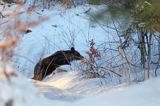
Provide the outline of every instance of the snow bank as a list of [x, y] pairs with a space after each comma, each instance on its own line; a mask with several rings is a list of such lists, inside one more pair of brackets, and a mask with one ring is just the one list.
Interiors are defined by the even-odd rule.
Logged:
[[[79, 74], [75, 70], [74, 72], [70, 72], [58, 73], [56, 75], [48, 77], [45, 81], [37, 83], [38, 82], [34, 82], [43, 94], [49, 99], [56, 100], [61, 100], [59, 101], [54, 101], [56, 106], [82, 106], [80, 105], [87, 106], [108, 106], [106, 105], [113, 106], [144, 106], [142, 105], [149, 106], [159, 106], [160, 102], [159, 100], [160, 96], [160, 87], [159, 85], [160, 79], [154, 79], [144, 82], [136, 84], [132, 86], [128, 86], [127, 84], [120, 85], [115, 87], [104, 85], [101, 84], [100, 79], [97, 78], [93, 79], [83, 79], [79, 78]], [[63, 102], [65, 101], [70, 101], [68, 102]], [[73, 101], [75, 102], [70, 102]]]
[[[160, 96], [160, 87], [159, 85], [160, 79], [154, 79], [129, 87], [123, 87], [113, 88], [109, 90], [103, 91], [103, 94], [95, 95], [90, 96], [84, 93], [84, 95], [75, 95], [78, 94], [74, 89], [70, 89], [70, 90], [74, 90], [73, 91], [69, 91], [69, 89], [61, 89], [55, 87], [53, 86], [57, 84], [52, 82], [59, 80], [59, 79], [54, 78], [51, 83], [51, 79], [47, 83], [47, 80], [43, 82], [33, 82], [39, 86], [41, 92], [46, 93], [46, 98], [48, 95], [48, 98], [52, 99], [52, 101], [43, 97], [37, 90], [37, 89], [33, 87], [33, 85], [20, 75], [18, 74], [11, 76], [9, 80], [8, 81], [2, 72], [2, 68], [1, 67], [0, 74], [0, 106], [6, 106], [12, 104], [10, 105], [17, 106], [52, 106], [54, 103], [54, 106], [90, 106], [88, 105], [95, 106], [108, 106], [106, 105], [113, 106], [144, 106], [142, 105], [149, 106], [159, 106], [160, 102], [159, 100]], [[89, 91], [94, 87], [90, 85], [95, 84], [96, 83], [91, 83], [93, 84], [84, 84], [89, 88], [91, 86], [91, 87], [91, 89], [87, 89], [89, 94], [95, 92], [93, 91], [89, 92]], [[9, 70], [7, 73], [15, 72], [7, 64], [6, 69]], [[83, 87], [85, 88], [82, 83], [82, 86], [80, 86], [75, 90], [77, 91], [83, 91]], [[66, 77], [66, 78], [76, 74], [70, 72]], [[76, 78], [72, 78], [75, 79], [70, 82], [74, 83], [72, 81], [76, 82]], [[66, 100], [69, 101], [73, 101], [71, 102], [65, 102]], [[87, 83], [87, 79], [86, 81], [82, 81]], [[100, 85], [98, 89], [101, 89]], [[95, 81], [94, 80], [90, 82], [90, 83]], [[59, 75], [59, 77], [61, 76], [63, 75]], [[74, 87], [76, 86], [72, 86], [72, 88]], [[73, 93], [68, 93], [71, 92]], [[58, 101], [61, 100], [63, 101]]]
[[[31, 83], [30, 83], [22, 76], [14, 71], [10, 66], [11, 65], [6, 65], [5, 68], [6, 69], [5, 72], [6, 72], [5, 74], [3, 69], [2, 68], [2, 64], [0, 67], [0, 106], [34, 106], [45, 106], [47, 105], [49, 100], [46, 100]], [[7, 78], [6, 76], [7, 74]]]
[[89, 106], [87, 105], [94, 106], [127, 106], [159, 106], [160, 104], [160, 100], [159, 102], [160, 96], [160, 87], [159, 85], [160, 79], [155, 79], [148, 81], [142, 84], [134, 86], [130, 88], [126, 88], [122, 89], [123, 90], [119, 92], [115, 92], [106, 94], [99, 96], [98, 96], [87, 98], [83, 100], [77, 102], [73, 104], [70, 104], [70, 106], [79, 106], [79, 103], [82, 106]]
[[153, 79], [148, 81], [147, 81], [141, 84], [136, 85], [131, 87], [126, 88], [124, 87], [120, 89], [116, 90], [116, 89], [111, 90], [111, 91], [106, 93], [106, 94], [96, 96], [88, 97], [84, 99], [74, 102], [70, 103], [66, 103], [62, 102], [61, 103], [57, 102], [55, 102], [55, 105], [58, 106], [145, 106], [159, 106], [160, 104], [160, 100], [159, 102], [160, 96], [160, 87], [159, 85], [160, 79]]

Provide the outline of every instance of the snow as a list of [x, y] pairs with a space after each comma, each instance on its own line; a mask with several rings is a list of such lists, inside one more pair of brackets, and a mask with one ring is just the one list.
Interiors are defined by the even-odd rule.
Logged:
[[[89, 84], [88, 83], [81, 86], [79, 86], [75, 89], [77, 90], [75, 93], [74, 89], [69, 93], [68, 91], [68, 93], [64, 90], [62, 91], [54, 89], [54, 87], [52, 87], [52, 90], [48, 90], [46, 91], [51, 91], [50, 93], [48, 92], [47, 93], [50, 97], [53, 93], [55, 98], [47, 97], [50, 99], [56, 99], [58, 98], [54, 95], [58, 93], [60, 98], [57, 99], [62, 101], [54, 101], [54, 105], [59, 106], [67, 106], [65, 105], [74, 106], [82, 106], [80, 105], [87, 106], [89, 105], [94, 106], [98, 106], [96, 105], [105, 106], [107, 105], [112, 106], [140, 106], [144, 105], [149, 106], [159, 106], [160, 102], [159, 100], [160, 96], [159, 82], [160, 80], [158, 77], [157, 79], [153, 79], [148, 81], [131, 86], [125, 85], [118, 86], [114, 88], [106, 88], [101, 86], [97, 87], [97, 89], [93, 87]], [[73, 101], [74, 99], [74, 102], [63, 102], [66, 101]], [[81, 92], [85, 89], [86, 92]], [[92, 95], [96, 92], [97, 92], [96, 95]], [[94, 81], [93, 80], [92, 83], [94, 82], [94, 85], [96, 85]], [[84, 81], [85, 83], [88, 81]], [[78, 90], [80, 91], [78, 94]], [[42, 92], [44, 90], [43, 88]], [[76, 98], [77, 96], [78, 98], [78, 99]], [[88, 90], [88, 95], [87, 93]]]
[[[107, 106], [105, 105], [114, 106], [140, 106], [144, 105], [149, 106], [159, 106], [160, 102], [159, 100], [160, 96], [159, 97], [160, 93], [159, 84], [160, 80], [159, 78], [150, 80], [145, 82], [141, 83], [131, 86], [124, 85], [109, 89], [98, 86], [100, 87], [96, 89], [90, 85], [95, 84], [94, 80], [90, 82], [87, 84], [88, 79], [85, 81], [81, 80], [81, 86], [80, 86], [74, 90], [73, 88], [77, 86], [77, 84], [73, 85], [73, 82], [78, 82], [78, 80], [76, 81], [75, 79], [76, 73], [71, 72], [66, 75], [56, 75], [54, 79], [53, 77], [43, 82], [34, 82], [39, 90], [36, 89], [30, 82], [31, 80], [27, 81], [24, 77], [17, 73], [17, 76], [14, 76], [10, 77], [10, 81], [6, 80], [3, 74], [1, 73], [0, 82], [0, 106], [6, 106], [9, 100], [13, 101], [14, 106], [29, 106], [27, 105], [34, 106], [52, 106], [53, 104], [56, 106], [67, 106], [65, 105], [74, 106], [82, 106], [80, 105], [86, 106], [90, 105], [95, 106], [99, 105], [102, 106]], [[72, 85], [70, 86], [65, 86], [65, 88], [62, 86], [55, 86], [60, 83], [67, 85]], [[14, 72], [10, 66], [7, 66], [9, 71], [7, 72]], [[73, 80], [68, 80], [67, 82], [63, 82], [63, 80], [67, 79], [68, 77], [72, 79]], [[103, 88], [100, 93], [99, 91], [96, 95], [92, 95], [99, 90]], [[89, 92], [82, 92], [84, 89]], [[85, 83], [83, 86], [82, 82]], [[0, 70], [0, 72], [2, 72], [2, 70]], [[59, 76], [63, 76], [63, 78], [61, 77]], [[58, 81], [59, 83], [55, 83]], [[78, 90], [80, 91], [78, 94]]]
[[92, 106], [98, 106], [96, 105], [105, 106], [107, 105], [112, 106], [143, 106], [141, 105], [150, 106], [159, 106], [160, 102], [159, 99], [160, 89], [159, 89], [157, 84], [159, 83], [159, 79], [153, 79], [155, 80], [151, 80], [140, 85], [137, 85], [130, 88], [124, 88], [120, 91], [113, 92], [106, 94], [101, 95], [88, 98], [82, 100], [74, 103], [71, 103], [68, 105], [73, 106], [71, 105], [76, 106], [82, 105], [85, 106], [91, 105]]
[[[4, 66], [6, 67], [6, 73], [8, 73], [8, 75], [11, 75], [8, 80], [7, 78], [3, 72], [2, 64], [1, 63], [0, 74], [0, 106], [6, 106], [10, 105], [17, 106], [32, 106], [34, 103], [34, 106], [46, 105], [48, 104], [44, 101], [46, 100], [43, 95], [41, 95], [37, 89], [28, 81], [21, 75], [20, 74], [15, 72], [11, 66], [11, 65]], [[12, 73], [14, 72], [15, 74]]]
[[[115, 37], [116, 33], [114, 30], [110, 29], [104, 30], [101, 24], [93, 23], [89, 21], [89, 14], [86, 14], [85, 11], [91, 8], [91, 12], [99, 11], [99, 9], [104, 9], [100, 6], [84, 5], [73, 9], [65, 10], [61, 8], [54, 7], [53, 10], [48, 10], [44, 9], [43, 11], [37, 10], [30, 14], [24, 12], [24, 9], [22, 9], [23, 13], [18, 18], [23, 20], [23, 22], [34, 21], [38, 19], [48, 18], [48, 20], [42, 23], [35, 27], [31, 28], [32, 32], [25, 35], [21, 40], [16, 50], [17, 51], [14, 55], [13, 59], [16, 63], [17, 77], [11, 78], [11, 82], [7, 81], [3, 73], [0, 73], [0, 106], [5, 106], [6, 102], [10, 100], [14, 101], [14, 106], [67, 106], [82, 106], [80, 105], [86, 106], [90, 105], [95, 106], [142, 106], [142, 105], [149, 106], [159, 106], [160, 102], [160, 88], [159, 84], [160, 80], [159, 78], [150, 80], [145, 82], [137, 83], [131, 86], [127, 83], [122, 84], [114, 86], [113, 87], [114, 83], [106, 80], [102, 78], [87, 79], [82, 77], [80, 70], [76, 66], [81, 62], [73, 62], [71, 66], [65, 66], [59, 67], [68, 71], [66, 72], [58, 72], [58, 69], [56, 74], [48, 76], [47, 78], [42, 81], [37, 81], [30, 79], [33, 75], [34, 66], [40, 59], [45, 57], [53, 53], [58, 50], [64, 50], [68, 49], [73, 45], [83, 56], [87, 57], [86, 51], [88, 50], [88, 40], [94, 39], [97, 44], [101, 44], [101, 42], [106, 41], [111, 42], [116, 41]], [[10, 7], [6, 7], [2, 13], [2, 14], [6, 15], [11, 12], [15, 5]], [[15, 72], [9, 64], [8, 67], [9, 72]], [[113, 49], [117, 47], [117, 44], [107, 46]], [[2, 22], [9, 19], [5, 18]], [[2, 72], [1, 68], [0, 72]]]

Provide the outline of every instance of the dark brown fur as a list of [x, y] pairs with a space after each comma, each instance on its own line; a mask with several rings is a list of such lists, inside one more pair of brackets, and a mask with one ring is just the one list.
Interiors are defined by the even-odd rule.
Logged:
[[58, 51], [52, 55], [48, 57], [45, 58], [36, 64], [34, 71], [34, 75], [33, 79], [37, 80], [41, 80], [45, 78], [45, 77], [49, 75], [58, 67], [62, 65], [70, 65], [70, 62], [74, 60], [80, 60], [84, 57], [83, 56], [82, 57], [78, 51], [76, 51], [72, 46], [71, 50], [62, 51]]

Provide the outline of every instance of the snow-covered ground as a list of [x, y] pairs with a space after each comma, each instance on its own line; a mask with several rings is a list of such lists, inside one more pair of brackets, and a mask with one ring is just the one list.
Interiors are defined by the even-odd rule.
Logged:
[[[80, 105], [86, 106], [90, 105], [95, 106], [99, 105], [102, 106], [107, 106], [105, 105], [114, 106], [144, 106], [142, 105], [149, 106], [159, 106], [160, 102], [159, 100], [160, 96], [159, 97], [160, 93], [159, 84], [160, 80], [159, 78], [150, 80], [145, 82], [141, 83], [131, 86], [123, 85], [108, 89], [109, 88], [104, 88], [101, 86], [97, 87], [96, 85], [97, 85], [94, 80], [90, 81], [88, 80], [84, 81], [80, 81], [78, 85], [78, 83], [75, 79], [76, 74], [71, 73], [66, 75], [58, 75], [53, 79], [55, 80], [44, 82], [36, 82], [36, 86], [37, 86], [39, 90], [33, 87], [29, 80], [29, 82], [22, 76], [18, 74], [17, 76], [12, 76], [9, 81], [5, 79], [4, 75], [1, 72], [0, 81], [0, 106], [8, 106], [8, 104], [10, 104], [14, 106], [51, 106], [54, 104], [56, 106], [82, 106]], [[11, 70], [8, 73], [12, 72], [13, 70], [9, 69], [7, 70]], [[77, 89], [72, 89], [72, 88], [76, 88]], [[92, 95], [95, 94], [97, 95]]]
[[[107, 106], [105, 105], [114, 106], [143, 106], [141, 105], [150, 106], [159, 106], [160, 102], [159, 99], [160, 89], [157, 87], [160, 85], [156, 85], [159, 83], [159, 79], [153, 79], [155, 80], [151, 80], [138, 85], [126, 88], [120, 87], [122, 88], [117, 89], [113, 89], [106, 93], [101, 95], [89, 97], [86, 98], [75, 102], [70, 103], [61, 103], [60, 105], [77, 106], [82, 106], [80, 105], [86, 106], [90, 106], [88, 105], [95, 106]], [[59, 105], [59, 102], [55, 104], [57, 105], [57, 104]]]
[[[24, 36], [21, 40], [13, 57], [13, 59], [16, 63], [16, 68], [18, 72], [18, 77], [12, 79], [11, 84], [5, 81], [5, 77], [0, 77], [0, 106], [9, 106], [4, 104], [9, 101], [13, 99], [15, 101], [13, 106], [27, 106], [31, 105], [44, 106], [49, 106], [53, 105], [58, 106], [77, 106], [82, 105], [86, 106], [90, 105], [97, 106], [97, 105], [104, 106], [108, 105], [111, 106], [140, 106], [144, 105], [149, 106], [160, 106], [159, 98], [160, 100], [160, 87], [159, 85], [160, 79], [154, 79], [141, 83], [136, 84], [131, 87], [126, 83], [112, 87], [110, 83], [102, 84], [103, 80], [100, 78], [88, 79], [84, 79], [80, 72], [78, 68], [76, 68], [77, 64], [81, 64], [78, 62], [73, 62], [71, 66], [64, 66], [60, 68], [67, 69], [67, 72], [63, 72], [48, 76], [45, 80], [41, 81], [35, 81], [30, 79], [33, 75], [34, 66], [40, 59], [45, 57], [53, 53], [58, 50], [64, 50], [68, 49], [73, 46], [84, 56], [87, 57], [88, 46], [89, 40], [94, 39], [96, 44], [100, 44], [105, 41], [111, 42], [116, 40], [116, 32], [110, 28], [106, 29], [102, 28], [102, 24], [94, 23], [90, 22], [89, 14], [85, 12], [89, 10], [93, 12], [103, 9], [103, 6], [98, 6], [84, 5], [72, 9], [66, 10], [62, 8], [58, 8], [56, 7], [51, 10], [36, 10], [30, 14], [24, 12], [20, 16], [15, 18], [23, 19], [23, 22], [34, 21], [45, 18], [49, 19], [35, 27], [31, 28], [32, 32], [24, 35]], [[14, 7], [9, 7], [3, 8], [2, 14], [6, 15], [11, 12]], [[108, 45], [108, 47], [113, 49], [117, 47], [116, 43], [111, 45]], [[17, 19], [5, 19], [0, 22], [6, 22]], [[0, 26], [2, 30], [4, 26]], [[20, 10], [23, 12], [25, 9]]]

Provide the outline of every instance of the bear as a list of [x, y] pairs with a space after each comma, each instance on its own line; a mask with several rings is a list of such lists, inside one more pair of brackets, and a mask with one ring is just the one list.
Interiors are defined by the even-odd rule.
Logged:
[[51, 55], [41, 60], [35, 65], [34, 72], [34, 77], [32, 79], [41, 81], [42, 80], [47, 76], [51, 74], [52, 74], [52, 73], [54, 70], [62, 65], [70, 65], [71, 62], [75, 60], [82, 60], [84, 58], [78, 51], [77, 52], [73, 46], [70, 50], [60, 51], [58, 51]]

